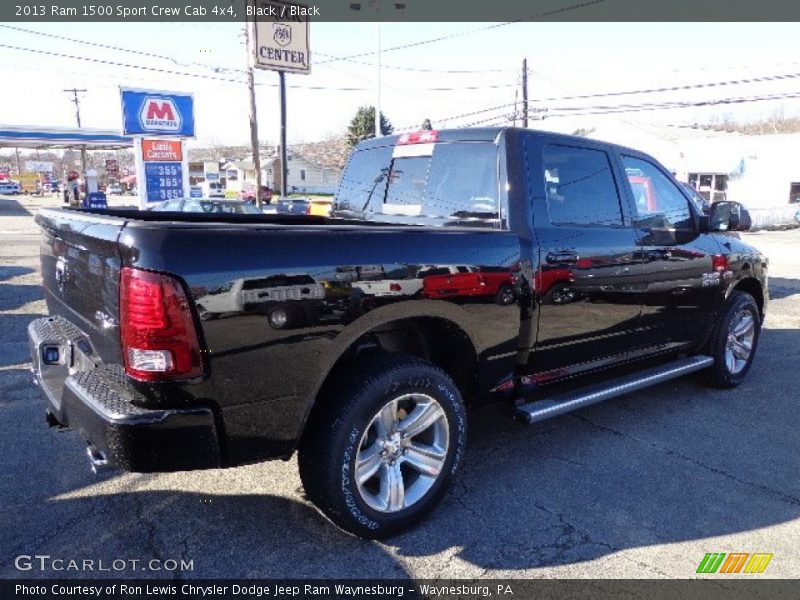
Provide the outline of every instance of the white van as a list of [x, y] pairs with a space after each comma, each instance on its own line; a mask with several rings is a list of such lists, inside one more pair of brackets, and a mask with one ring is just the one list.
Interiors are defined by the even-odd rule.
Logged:
[[225, 188], [221, 182], [208, 181], [204, 181], [201, 186], [203, 192], [203, 196], [207, 198], [225, 198]]

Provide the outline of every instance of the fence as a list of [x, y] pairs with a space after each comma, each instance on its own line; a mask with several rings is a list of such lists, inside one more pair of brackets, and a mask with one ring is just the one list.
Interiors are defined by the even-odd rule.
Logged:
[[800, 210], [800, 204], [787, 205], [787, 206], [768, 208], [747, 208], [752, 220], [751, 231], [761, 230], [778, 229], [800, 226], [795, 216]]

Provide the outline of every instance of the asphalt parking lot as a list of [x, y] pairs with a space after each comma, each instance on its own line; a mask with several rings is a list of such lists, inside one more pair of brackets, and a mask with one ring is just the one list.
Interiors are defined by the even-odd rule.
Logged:
[[[73, 433], [47, 429], [41, 400], [30, 378], [25, 328], [30, 320], [46, 313], [38, 276], [38, 237], [32, 214], [39, 205], [60, 205], [58, 198], [0, 199], [0, 462], [4, 484], [0, 488], [0, 577], [121, 576], [246, 577], [401, 577], [628, 578], [691, 577], [706, 552], [767, 552], [775, 555], [763, 577], [800, 578], [800, 434], [800, 370], [800, 230], [745, 234], [746, 239], [770, 255], [771, 302], [758, 356], [747, 380], [736, 391], [707, 390], [691, 376], [531, 427], [519, 425], [491, 407], [470, 414], [470, 442], [464, 466], [451, 493], [425, 524], [386, 543], [364, 541], [344, 534], [328, 523], [304, 498], [294, 460], [216, 471], [150, 475], [90, 473], [85, 456], [85, 444]], [[69, 560], [192, 560], [193, 570], [175, 574], [129, 568], [118, 572], [18, 571], [15, 557], [36, 554]]]

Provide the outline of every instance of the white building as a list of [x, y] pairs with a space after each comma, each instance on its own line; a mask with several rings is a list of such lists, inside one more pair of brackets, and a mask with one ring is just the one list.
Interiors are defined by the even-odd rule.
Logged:
[[[288, 193], [334, 194], [341, 171], [341, 164], [347, 155], [334, 153], [329, 156], [321, 152], [313, 152], [323, 143], [302, 145], [297, 148], [290, 148], [287, 153]], [[243, 160], [232, 160], [224, 163], [220, 168], [220, 175], [224, 179], [226, 190], [239, 192], [247, 184], [255, 184], [256, 172], [253, 160], [249, 157]], [[279, 153], [276, 149], [272, 154], [261, 157], [261, 183], [277, 191], [280, 187], [280, 160]]]
[[220, 168], [220, 178], [224, 180], [225, 187], [226, 191], [233, 191], [238, 192], [242, 190], [242, 187], [245, 182], [254, 183], [256, 178], [256, 171], [252, 160], [234, 160], [225, 162]]
[[[334, 194], [341, 172], [341, 166], [334, 160], [328, 160], [325, 154], [313, 152], [312, 146], [318, 146], [309, 144], [297, 149], [291, 147], [287, 153], [287, 185], [289, 193], [328, 194]], [[269, 157], [262, 161], [262, 181], [274, 189], [278, 189], [280, 182], [280, 164], [279, 153]]]

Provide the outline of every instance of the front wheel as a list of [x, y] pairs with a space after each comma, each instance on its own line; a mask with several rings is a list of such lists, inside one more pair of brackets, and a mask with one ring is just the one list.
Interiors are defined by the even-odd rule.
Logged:
[[374, 539], [384, 538], [416, 524], [430, 512], [446, 491], [461, 460], [466, 441], [466, 416], [459, 392], [450, 378], [439, 368], [423, 360], [402, 355], [380, 354], [358, 362], [328, 388], [303, 437], [298, 458], [301, 478], [308, 497], [338, 526], [358, 536]]
[[495, 299], [496, 303], [502, 306], [506, 306], [512, 304], [515, 300], [515, 296], [513, 288], [509, 285], [503, 285], [496, 294]]
[[750, 369], [757, 345], [761, 328], [761, 316], [757, 305], [752, 296], [744, 292], [733, 291], [710, 338], [708, 348], [709, 353], [714, 359], [714, 365], [708, 372], [711, 385], [722, 388], [732, 388], [739, 385]]
[[210, 312], [202, 305], [197, 305], [198, 316], [202, 321], [206, 321], [215, 319], [218, 315], [215, 313]]

